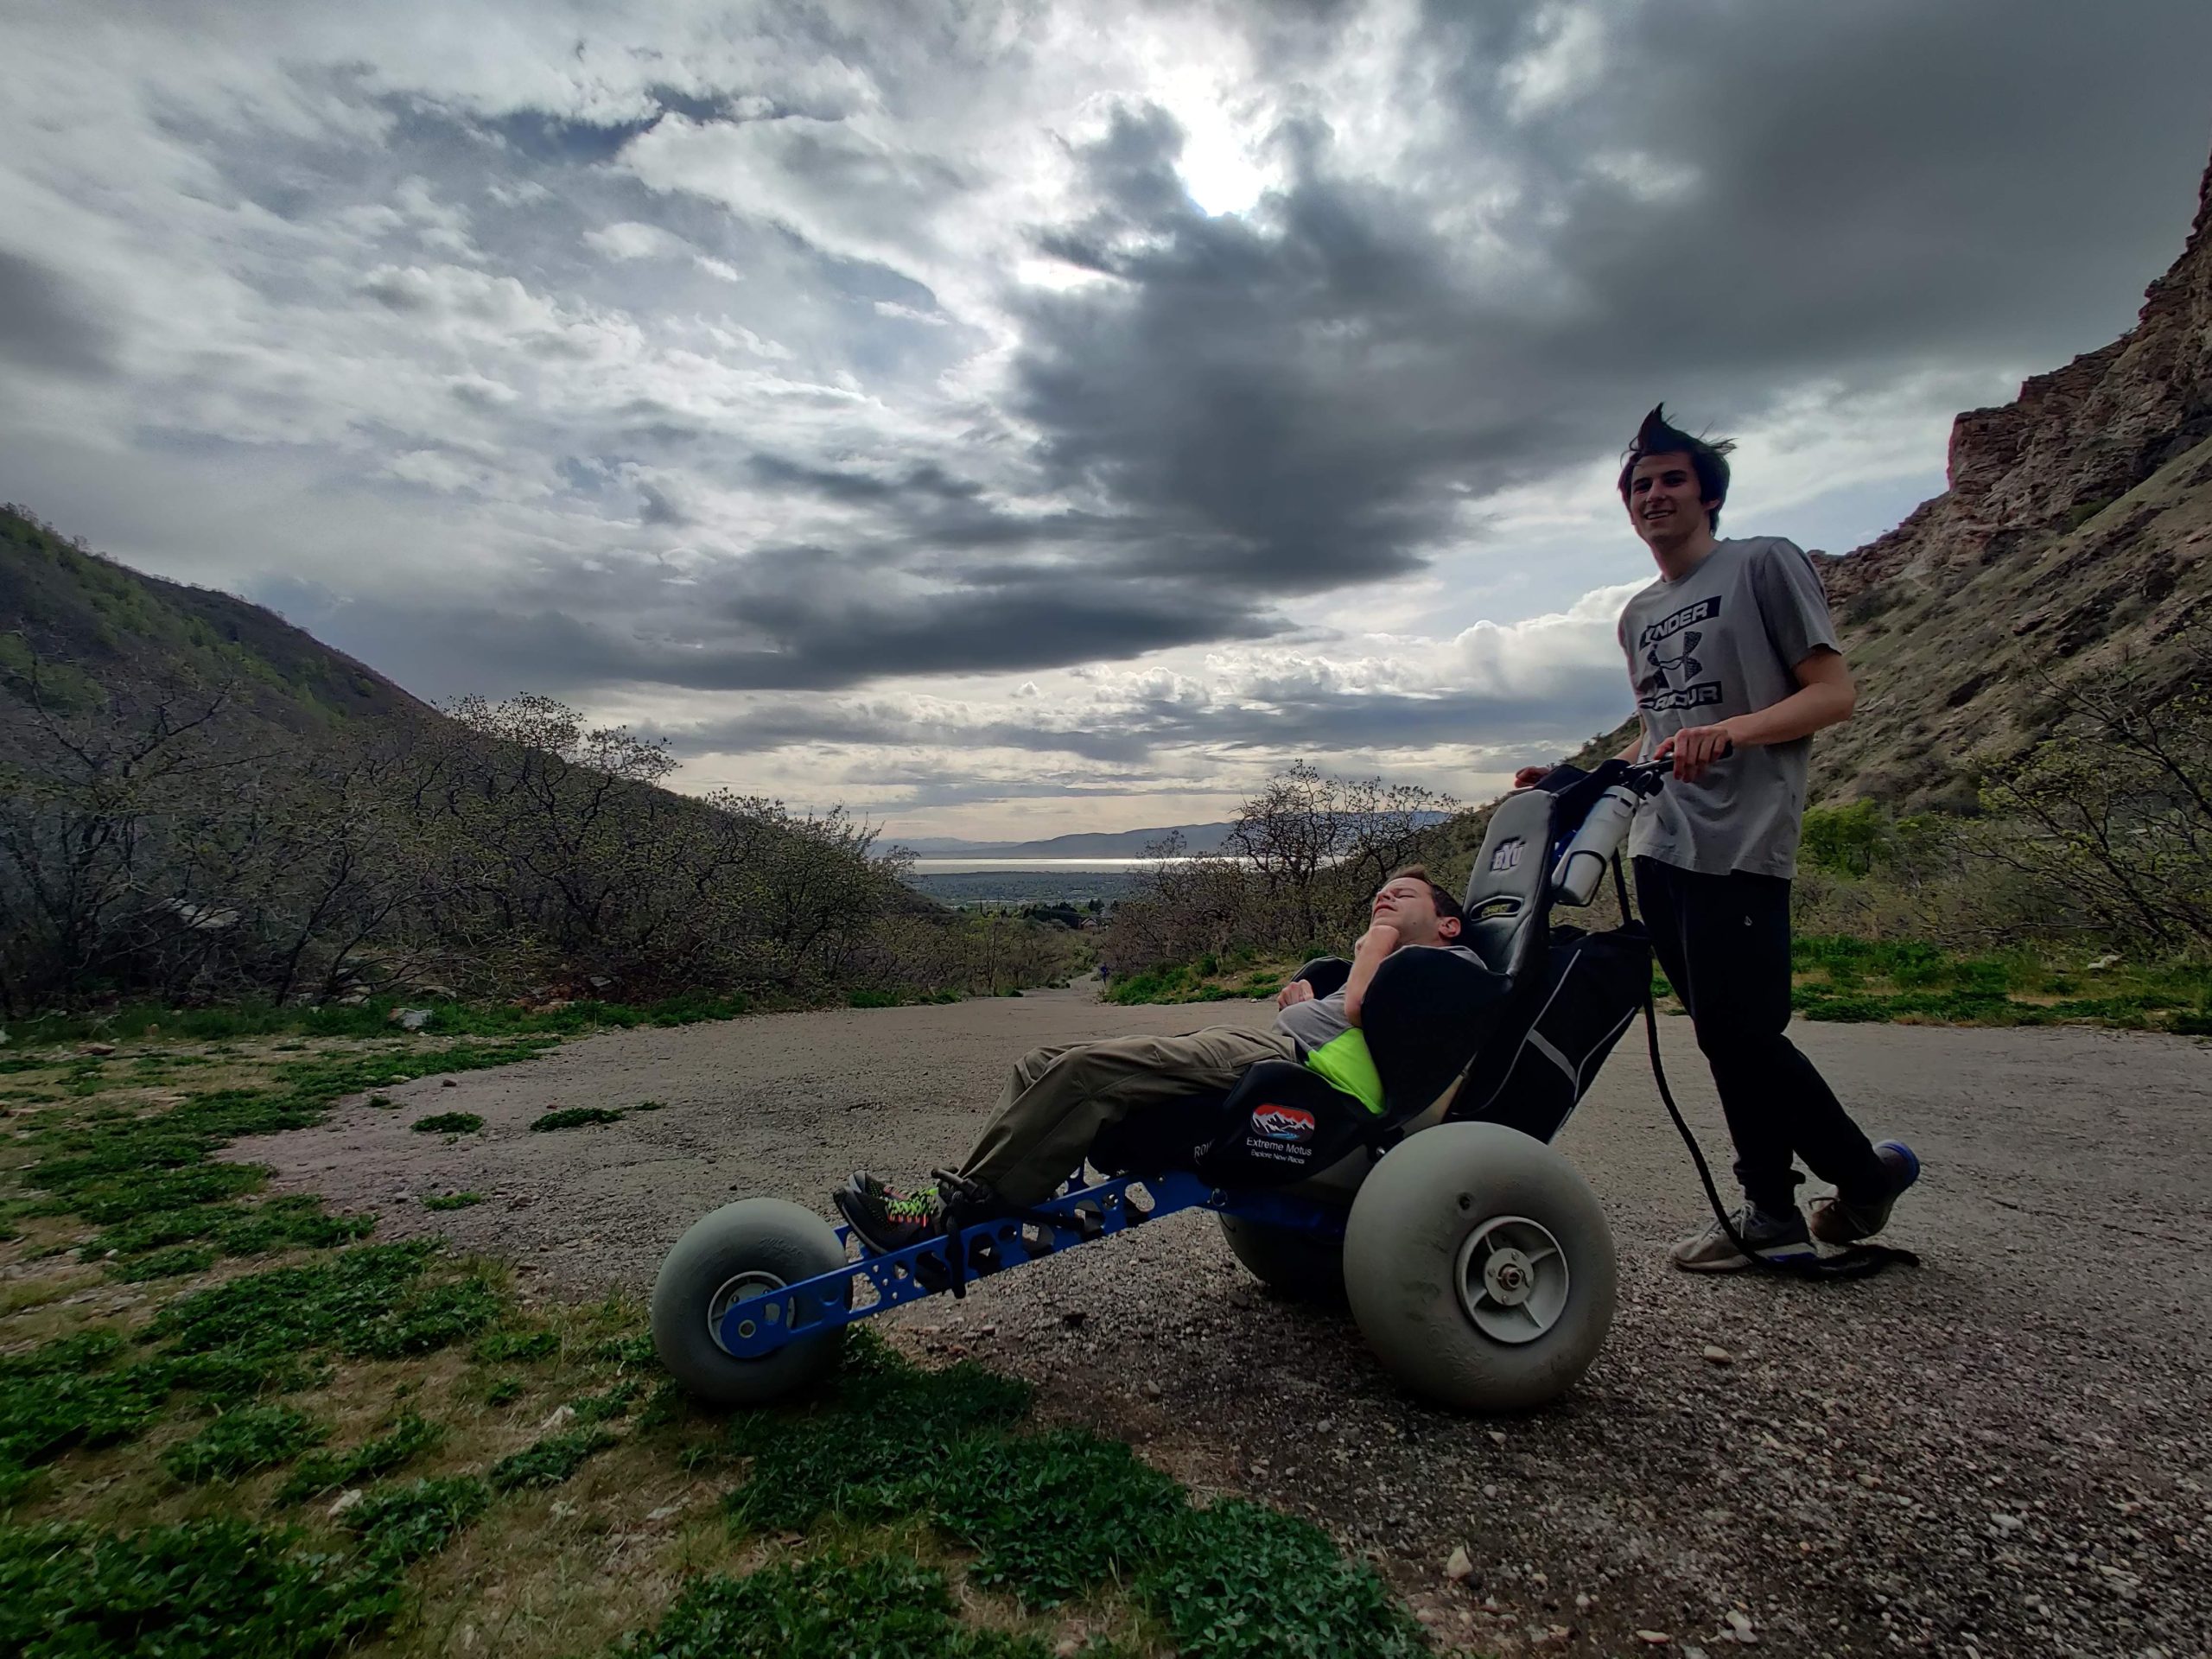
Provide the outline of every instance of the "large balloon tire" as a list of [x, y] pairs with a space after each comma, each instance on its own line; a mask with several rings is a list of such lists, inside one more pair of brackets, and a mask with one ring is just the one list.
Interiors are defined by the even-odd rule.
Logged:
[[1240, 1263], [1258, 1280], [1279, 1294], [1319, 1306], [1342, 1308], [1346, 1301], [1342, 1241], [1226, 1214], [1219, 1217], [1223, 1236]]
[[1363, 1334], [1386, 1368], [1414, 1392], [1453, 1408], [1482, 1413], [1520, 1412], [1550, 1402], [1579, 1381], [1603, 1346], [1615, 1310], [1618, 1267], [1610, 1229], [1592, 1190], [1560, 1153], [1520, 1132], [1491, 1123], [1445, 1123], [1410, 1137], [1378, 1162], [1353, 1203], [1344, 1244], [1344, 1266], [1351, 1307]]
[[691, 1395], [708, 1404], [722, 1407], [758, 1407], [799, 1392], [836, 1369], [846, 1329], [839, 1325], [757, 1358], [734, 1357], [716, 1340], [711, 1326], [715, 1306], [779, 1286], [794, 1284], [847, 1265], [847, 1255], [833, 1228], [817, 1214], [783, 1199], [759, 1198], [725, 1205], [697, 1221], [669, 1252], [657, 1275], [651, 1300], [651, 1325], [655, 1347], [663, 1363]]

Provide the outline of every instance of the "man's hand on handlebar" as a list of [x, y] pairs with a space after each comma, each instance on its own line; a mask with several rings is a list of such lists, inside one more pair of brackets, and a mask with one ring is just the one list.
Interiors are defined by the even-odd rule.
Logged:
[[1302, 1001], [1314, 1000], [1316, 994], [1312, 984], [1305, 980], [1293, 980], [1283, 986], [1279, 992], [1276, 1000], [1278, 1008], [1283, 1008]]
[[1726, 756], [1735, 746], [1729, 722], [1724, 721], [1712, 725], [1686, 728], [1663, 740], [1653, 756], [1654, 760], [1671, 759], [1674, 764], [1673, 777], [1681, 782], [1698, 782], [1716, 761]]

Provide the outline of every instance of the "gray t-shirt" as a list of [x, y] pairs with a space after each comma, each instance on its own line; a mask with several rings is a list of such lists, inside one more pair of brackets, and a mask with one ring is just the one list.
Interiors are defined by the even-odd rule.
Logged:
[[[1723, 540], [1687, 575], [1675, 581], [1660, 578], [1630, 598], [1622, 614], [1618, 631], [1646, 735], [1643, 752], [1648, 758], [1664, 738], [1690, 725], [1707, 725], [1770, 707], [1800, 689], [1792, 670], [1816, 650], [1837, 644], [1820, 579], [1802, 549], [1778, 537]], [[1630, 832], [1630, 852], [1689, 870], [1714, 874], [1737, 871], [1789, 878], [1795, 875], [1811, 746], [1810, 737], [1781, 744], [1738, 748], [1692, 785], [1673, 781], [1639, 812]]]
[[[1308, 1053], [1321, 1048], [1351, 1028], [1352, 1023], [1345, 1013], [1345, 992], [1342, 988], [1329, 995], [1295, 1003], [1280, 1009], [1274, 1020], [1275, 1029], [1298, 1041]], [[1442, 949], [1479, 963], [1480, 958], [1471, 950], [1459, 946], [1427, 947], [1413, 946], [1407, 949]]]

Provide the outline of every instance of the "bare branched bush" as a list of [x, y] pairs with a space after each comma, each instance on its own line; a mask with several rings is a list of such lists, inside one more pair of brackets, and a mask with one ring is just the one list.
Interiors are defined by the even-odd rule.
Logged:
[[1107, 942], [1107, 959], [1121, 972], [1247, 949], [1293, 953], [1340, 947], [1363, 926], [1368, 899], [1394, 869], [1442, 855], [1450, 840], [1443, 824], [1458, 805], [1450, 797], [1410, 785], [1333, 779], [1301, 760], [1273, 777], [1242, 806], [1218, 853], [1192, 856], [1175, 841], [1147, 849], [1154, 861], [1131, 896], [1116, 905]]
[[2054, 734], [2018, 761], [1999, 767], [1984, 782], [1985, 821], [1971, 834], [1973, 850], [2047, 906], [2053, 927], [2084, 931], [2125, 946], [2159, 954], [2212, 953], [2212, 658], [2200, 632], [2196, 675], [2178, 690], [2159, 692], [2123, 675], [2075, 679], [2053, 688], [2062, 714]]
[[614, 995], [638, 1000], [702, 989], [813, 996], [844, 987], [1010, 989], [1065, 973], [1066, 944], [1031, 937], [1064, 931], [1008, 925], [987, 940], [904, 887], [905, 861], [875, 855], [875, 828], [840, 809], [808, 814], [755, 796], [683, 797], [662, 786], [675, 765], [664, 747], [618, 728], [590, 728], [575, 711], [542, 696], [456, 703], [448, 721], [341, 723], [302, 740], [233, 717], [230, 687], [118, 687], [60, 705], [43, 694], [36, 662], [17, 652], [0, 751], [0, 1009], [11, 1015], [106, 998], [336, 1000], [400, 988], [466, 995]]

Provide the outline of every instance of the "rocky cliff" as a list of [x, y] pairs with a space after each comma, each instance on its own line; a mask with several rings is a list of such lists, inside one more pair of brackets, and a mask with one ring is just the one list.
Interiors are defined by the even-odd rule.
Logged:
[[2181, 257], [2148, 290], [2135, 328], [2107, 346], [2026, 382], [2012, 404], [1960, 415], [1949, 444], [1948, 493], [1923, 505], [1894, 531], [1853, 554], [1824, 561], [1823, 575], [1862, 689], [1859, 717], [1820, 741], [1816, 793], [1829, 801], [1870, 795], [1903, 809], [1967, 804], [1977, 763], [2031, 743], [2048, 727], [2058, 678], [2123, 673], [2166, 683], [2188, 675], [2212, 620], [2212, 168], [2208, 168], [2192, 232]]

